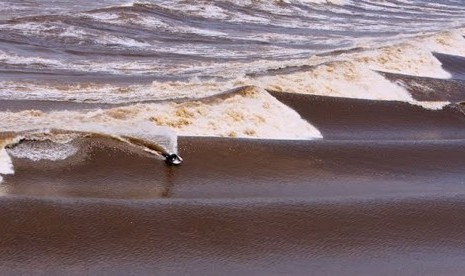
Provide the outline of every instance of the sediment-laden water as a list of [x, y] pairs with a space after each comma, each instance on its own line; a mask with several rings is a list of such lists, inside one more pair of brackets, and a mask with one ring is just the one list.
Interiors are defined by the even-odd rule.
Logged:
[[[131, 274], [217, 274], [308, 275], [310, 270], [318, 275], [429, 274], [463, 275], [465, 228], [462, 217], [465, 191], [465, 2], [461, 0], [420, 1], [416, 0], [282, 0], [122, 1], [10, 0], [0, 2], [0, 222], [0, 267], [4, 273]], [[174, 152], [186, 160], [180, 167], [168, 166], [162, 160]]]

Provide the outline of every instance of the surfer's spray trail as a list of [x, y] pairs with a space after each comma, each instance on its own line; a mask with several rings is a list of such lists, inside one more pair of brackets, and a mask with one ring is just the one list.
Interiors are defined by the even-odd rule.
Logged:
[[93, 123], [75, 122], [71, 125], [59, 124], [54, 125], [49, 122], [42, 125], [36, 124], [34, 129], [30, 129], [18, 127], [16, 131], [12, 132], [3, 132], [0, 138], [0, 175], [9, 175], [14, 174], [14, 168], [11, 157], [36, 161], [59, 161], [68, 159], [78, 154], [83, 140], [88, 139], [97, 138], [112, 139], [140, 151], [147, 152], [160, 159], [163, 159], [170, 156], [176, 157], [177, 149], [177, 138], [175, 133], [165, 127], [159, 127], [147, 122], [138, 122], [134, 124], [114, 125], [110, 124], [100, 125]]

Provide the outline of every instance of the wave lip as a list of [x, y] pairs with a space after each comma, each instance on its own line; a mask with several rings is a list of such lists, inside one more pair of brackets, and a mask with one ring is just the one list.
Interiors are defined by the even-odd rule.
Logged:
[[426, 77], [422, 77], [398, 74], [383, 72], [378, 72], [389, 80], [399, 85], [407, 90], [415, 100], [420, 101], [453, 102], [460, 102], [465, 100], [465, 80], [462, 80], [452, 77], [452, 79], [441, 79]]
[[270, 92], [276, 98], [297, 111], [302, 117], [310, 122], [320, 130], [324, 138], [330, 140], [438, 140], [465, 139], [465, 119], [457, 104], [448, 105], [439, 110], [426, 109], [422, 107], [399, 101], [377, 101], [358, 99], [331, 97], [277, 92]]
[[433, 55], [441, 62], [442, 66], [443, 69], [451, 74], [451, 78], [453, 79], [457, 79], [465, 81], [465, 57], [461, 56], [447, 54], [434, 52]]

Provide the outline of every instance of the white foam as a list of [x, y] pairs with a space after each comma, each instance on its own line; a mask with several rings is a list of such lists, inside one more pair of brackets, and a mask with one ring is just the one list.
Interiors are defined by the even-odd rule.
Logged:
[[465, 29], [458, 29], [436, 34], [431, 37], [427, 37], [422, 39], [420, 39], [419, 43], [431, 51], [436, 52], [440, 52], [454, 55], [458, 55], [465, 56], [465, 41], [464, 37]]
[[146, 101], [150, 101], [185, 98], [197, 98], [215, 95], [242, 85], [239, 81], [218, 81], [212, 80], [202, 81], [197, 78], [193, 78], [186, 82], [179, 81], [155, 82], [145, 85], [135, 85], [123, 86], [91, 84], [82, 86], [80, 85], [56, 85], [44, 83], [37, 83], [0, 81], [0, 98], [6, 99], [27, 100], [39, 100], [46, 99], [52, 101], [68, 101], [92, 103], [93, 102], [115, 104]]
[[450, 102], [444, 101], [419, 101], [413, 100], [415, 101], [410, 101], [411, 104], [420, 106], [426, 109], [433, 110], [441, 110], [446, 106], [450, 104]]
[[98, 20], [105, 22], [112, 21], [117, 21], [120, 17], [119, 15], [114, 13], [109, 13], [104, 12], [100, 13], [86, 13], [85, 16], [93, 19]]
[[308, 71], [260, 78], [256, 80], [268, 90], [318, 95], [368, 99], [377, 100], [389, 100], [412, 101], [413, 99], [409, 93], [403, 88], [389, 81], [377, 73], [360, 64], [342, 61], [319, 65]]
[[50, 141], [44, 141], [42, 142], [37, 141], [30, 143], [22, 143], [15, 146], [7, 150], [9, 154], [14, 157], [19, 158], [28, 159], [34, 161], [39, 161], [44, 160], [55, 161], [64, 160], [74, 155], [78, 152], [78, 148], [70, 144], [66, 144], [54, 143]]
[[3, 181], [3, 179], [2, 175], [10, 175], [14, 174], [14, 169], [11, 157], [8, 154], [4, 148], [0, 148], [0, 183], [4, 182]]
[[2, 175], [9, 174], [14, 174], [14, 170], [11, 158], [8, 154], [4, 148], [3, 148], [1, 149], [0, 150], [0, 174], [4, 174]]
[[308, 4], [325, 4], [342, 5], [347, 5], [352, 3], [352, 1], [350, 0], [288, 0], [284, 2], [294, 2]]
[[34, 57], [20, 56], [13, 53], [7, 52], [0, 50], [0, 62], [5, 63], [3, 64], [22, 65], [38, 66], [37, 65], [48, 67], [64, 67], [65, 65], [61, 62], [57, 60], [46, 58], [38, 57]]
[[[462, 36], [462, 30], [453, 30], [455, 31], [446, 32], [414, 38], [403, 38], [400, 43], [387, 46], [377, 49], [355, 54], [342, 55], [341, 58], [343, 58], [365, 64], [371, 69], [402, 74], [439, 78], [450, 78], [451, 74], [443, 70], [441, 63], [433, 56], [432, 52], [438, 52], [465, 56], [465, 41]], [[373, 45], [365, 45], [369, 47]]]
[[137, 1], [138, 2], [132, 1], [127, 1], [129, 2], [122, 3], [116, 6], [121, 7], [135, 7], [133, 6], [137, 3], [143, 3], [145, 2]]
[[176, 104], [157, 107], [165, 112], [160, 112], [154, 113], [152, 120], [156, 123], [173, 127], [179, 135], [214, 136], [251, 138], [284, 139], [315, 139], [322, 138], [321, 133], [313, 126], [301, 118], [298, 113], [286, 106], [264, 91], [256, 88], [248, 88], [247, 93], [252, 93], [249, 95], [239, 95], [223, 100], [218, 100], [207, 104], [197, 103]]
[[[321, 133], [298, 115], [295, 111], [286, 106], [264, 91], [257, 88], [247, 88], [237, 95], [223, 99], [213, 99], [205, 103], [199, 102], [147, 104], [137, 104], [129, 106], [104, 110], [97, 110], [84, 112], [74, 111], [61, 111], [46, 113], [35, 111], [27, 111], [15, 113], [9, 112], [0, 113], [0, 131], [57, 128], [55, 129], [73, 130], [140, 137], [147, 137], [147, 139], [156, 139], [158, 135], [164, 137], [169, 137], [168, 141], [177, 141], [170, 134], [168, 127], [180, 135], [219, 136], [288, 139], [298, 139], [321, 138]], [[153, 123], [147, 123], [148, 119]]]
[[132, 47], [145, 48], [151, 46], [148, 43], [137, 41], [131, 38], [121, 37], [115, 35], [111, 35], [106, 32], [97, 31], [89, 32], [86, 29], [74, 26], [60, 25], [52, 26], [50, 25], [33, 23], [27, 22], [29, 23], [9, 24], [0, 25], [0, 30], [4, 29], [7, 30], [14, 30], [25, 35], [34, 35], [45, 38], [49, 37], [54, 40], [58, 38], [76, 38], [81, 43], [88, 41], [95, 43], [106, 45], [111, 44], [111, 45], [115, 44], [127, 47]]
[[370, 51], [359, 57], [356, 57], [356, 61], [361, 63], [374, 70], [417, 76], [433, 77], [438, 78], [450, 78], [450, 74], [442, 69], [441, 63], [435, 58], [429, 50], [416, 47], [409, 45], [400, 45], [385, 48], [375, 51]]
[[231, 14], [225, 10], [208, 2], [205, 3], [201, 1], [190, 2], [186, 5], [185, 3], [177, 1], [162, 1], [159, 4], [163, 5], [165, 8], [169, 8], [179, 10], [190, 15], [202, 16], [202, 17], [218, 19], [225, 20], [231, 17]]

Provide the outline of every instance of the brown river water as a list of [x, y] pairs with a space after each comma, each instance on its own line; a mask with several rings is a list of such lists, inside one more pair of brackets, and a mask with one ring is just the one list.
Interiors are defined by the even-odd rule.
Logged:
[[[0, 275], [58, 274], [79, 275], [461, 275], [465, 274], [465, 1], [459, 0], [437, 0], [433, 1], [313, 0], [259, 1], [252, 0], [158, 1], [127, 1], [5, 0], [0, 5]], [[174, 152], [185, 160], [180, 166], [169, 166], [163, 159]]]

